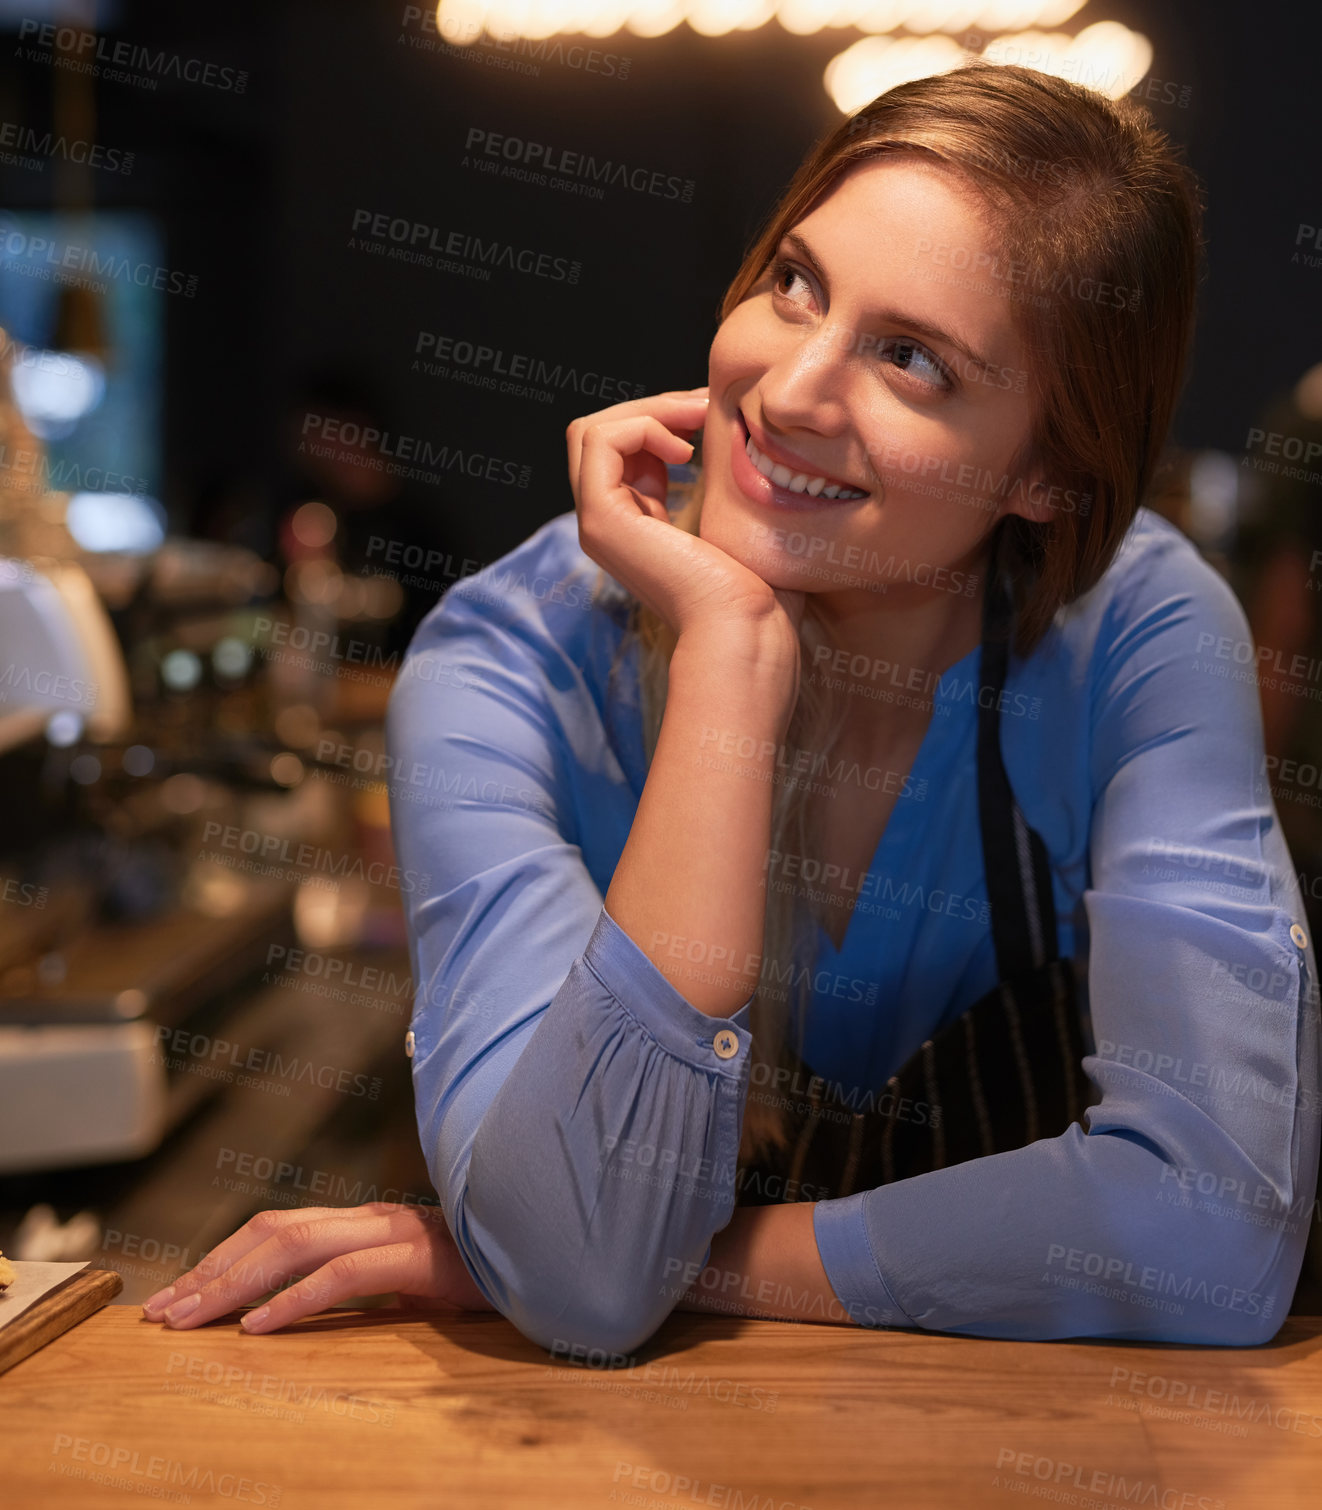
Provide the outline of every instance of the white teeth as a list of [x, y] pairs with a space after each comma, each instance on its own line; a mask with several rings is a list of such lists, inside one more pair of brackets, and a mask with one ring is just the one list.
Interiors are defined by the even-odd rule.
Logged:
[[773, 462], [760, 452], [750, 436], [746, 442], [746, 453], [757, 470], [778, 486], [797, 493], [806, 493], [815, 497], [819, 495], [833, 499], [849, 499], [866, 497], [866, 493], [860, 490], [827, 483], [825, 478], [802, 473], [792, 474], [787, 466]]
[[746, 452], [759, 472], [771, 480], [774, 470], [774, 464], [757, 450], [750, 437], [746, 445]]

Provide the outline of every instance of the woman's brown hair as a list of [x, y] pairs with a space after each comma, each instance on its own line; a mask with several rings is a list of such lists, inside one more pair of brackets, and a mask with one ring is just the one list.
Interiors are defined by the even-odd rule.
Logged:
[[[718, 308], [722, 322], [759, 283], [785, 231], [803, 219], [853, 165], [884, 153], [913, 153], [958, 173], [979, 195], [1001, 253], [995, 266], [966, 273], [1009, 298], [1026, 353], [1036, 417], [1028, 441], [1003, 482], [1038, 475], [1057, 491], [1045, 523], [1007, 513], [990, 534], [991, 557], [1008, 575], [1016, 607], [1014, 651], [1029, 656], [1062, 608], [1095, 585], [1114, 557], [1152, 480], [1177, 398], [1193, 325], [1199, 245], [1200, 206], [1196, 183], [1144, 108], [1020, 66], [975, 64], [893, 87], [826, 135], [804, 161], [745, 257]], [[784, 1112], [807, 1090], [774, 1075], [784, 1063], [792, 1000], [797, 1003], [799, 1055], [811, 1001], [816, 929], [793, 889], [769, 878], [763, 968], [751, 1015], [754, 1049], [741, 1159], [783, 1142]], [[648, 760], [659, 735], [674, 635], [660, 617], [635, 601], [616, 658], [637, 642]], [[844, 720], [806, 676], [785, 738], [788, 748], [829, 751]], [[783, 854], [818, 854], [804, 788], [787, 782], [775, 790], [770, 849]], [[800, 631], [805, 667], [826, 637], [809, 593]], [[701, 474], [672, 518], [677, 526], [698, 534], [703, 496]], [[948, 262], [938, 276], [961, 276]]]

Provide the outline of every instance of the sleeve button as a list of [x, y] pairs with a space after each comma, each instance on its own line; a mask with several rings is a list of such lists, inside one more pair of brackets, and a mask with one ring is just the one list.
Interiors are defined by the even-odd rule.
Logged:
[[731, 1030], [726, 1029], [718, 1033], [713, 1040], [713, 1047], [717, 1055], [723, 1059], [728, 1059], [734, 1056], [738, 1051], [739, 1045], [737, 1037]]
[[406, 1033], [404, 1041], [404, 1050], [407, 1057], [411, 1059], [414, 1055], [415, 1042], [414, 1031], [411, 1029]]
[[1303, 949], [1307, 948], [1308, 940], [1307, 935], [1303, 927], [1296, 922], [1291, 926], [1290, 935], [1292, 940], [1298, 948]]

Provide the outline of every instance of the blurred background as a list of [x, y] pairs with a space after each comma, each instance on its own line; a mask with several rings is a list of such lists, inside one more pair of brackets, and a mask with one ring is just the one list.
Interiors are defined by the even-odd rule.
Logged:
[[435, 1199], [417, 1144], [404, 1038], [413, 999], [400, 902], [420, 878], [398, 871], [390, 847], [382, 720], [390, 685], [414, 626], [448, 588], [571, 507], [562, 434], [570, 418], [643, 393], [703, 383], [719, 298], [762, 219], [812, 141], [887, 85], [981, 56], [1043, 68], [1146, 103], [1201, 176], [1208, 197], [1206, 270], [1194, 362], [1153, 506], [1180, 525], [1237, 590], [1258, 640], [1271, 788], [1316, 931], [1322, 910], [1322, 191], [1313, 154], [1322, 15], [1313, 6], [1204, 0], [556, 0], [405, 5], [394, 0], [233, 0], [225, 6], [0, 0], [0, 961], [0, 1247], [17, 1259], [97, 1259], [125, 1275], [124, 1303], [141, 1301], [263, 1207]]

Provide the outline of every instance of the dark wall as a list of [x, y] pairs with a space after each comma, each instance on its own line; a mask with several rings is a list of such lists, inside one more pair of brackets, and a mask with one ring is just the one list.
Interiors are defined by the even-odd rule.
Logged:
[[[96, 92], [102, 137], [138, 151], [133, 176], [97, 182], [102, 201], [149, 207], [167, 224], [173, 262], [200, 274], [196, 300], [170, 299], [166, 413], [168, 504], [181, 521], [233, 520], [235, 504], [270, 515], [290, 487], [289, 409], [301, 385], [321, 372], [360, 386], [396, 441], [458, 447], [527, 469], [528, 486], [449, 473], [438, 482], [405, 484], [417, 530], [487, 560], [572, 503], [564, 470], [564, 424], [603, 402], [565, 389], [553, 404], [504, 399], [412, 368], [422, 330], [593, 371], [644, 391], [701, 383], [718, 300], [748, 241], [809, 144], [839, 118], [821, 86], [822, 66], [853, 34], [790, 38], [776, 26], [708, 41], [681, 30], [655, 42], [623, 35], [596, 43], [615, 75], [545, 60], [536, 75], [452, 55], [398, 3], [239, 2], [216, 7], [126, 3], [121, 35], [248, 71], [243, 94], [165, 80], [156, 92], [102, 81]], [[1108, 15], [1146, 31], [1156, 45], [1156, 117], [1183, 144], [1208, 190], [1208, 257], [1195, 364], [1176, 427], [1181, 444], [1239, 452], [1262, 404], [1322, 357], [1322, 269], [1290, 262], [1300, 223], [1322, 223], [1322, 190], [1315, 168], [1314, 74], [1322, 47], [1322, 11], [1274, 2], [1247, 9], [1226, 0], [1110, 0], [1085, 7], [1068, 29]], [[602, 202], [475, 172], [464, 164], [466, 136], [475, 129], [614, 158], [659, 174], [659, 194], [610, 189]], [[491, 242], [581, 267], [577, 282], [495, 269], [488, 283], [350, 247], [358, 210]], [[38, 117], [49, 105], [50, 72], [0, 68], [6, 103]], [[7, 202], [41, 201], [42, 185], [7, 172]], [[693, 185], [689, 201], [667, 197], [669, 179]]]

